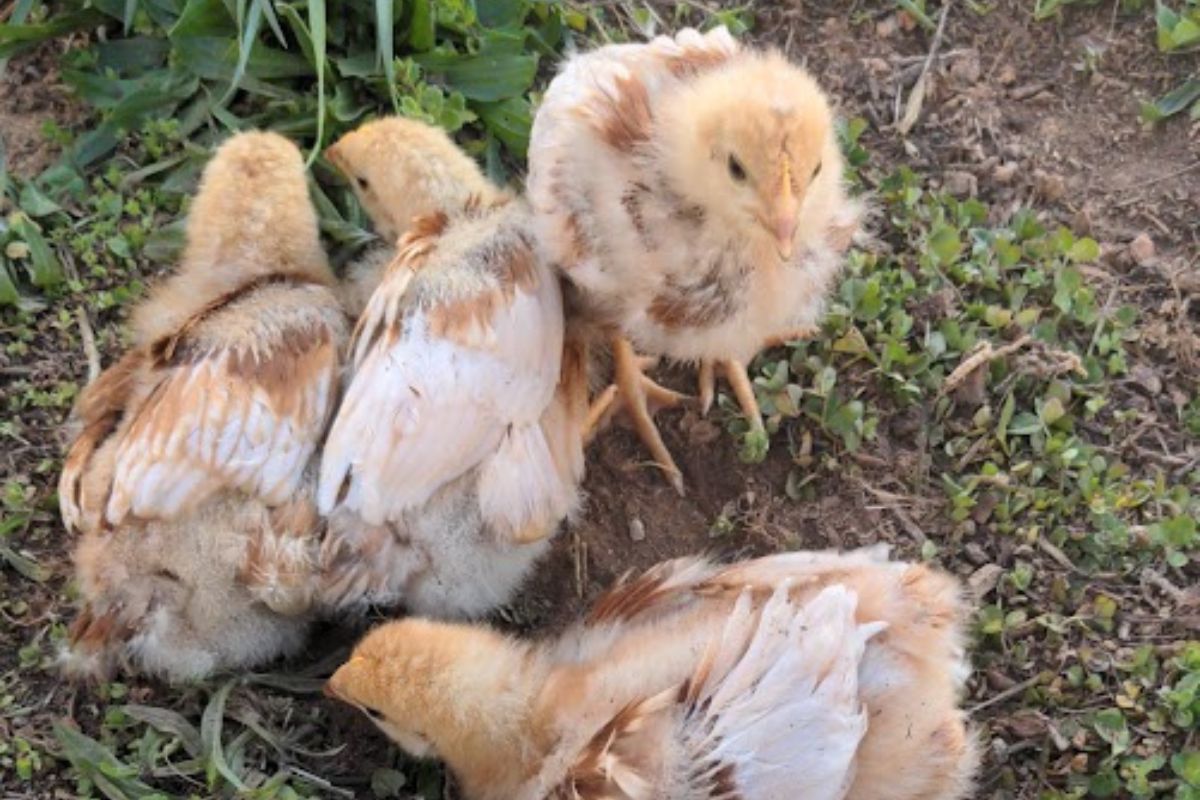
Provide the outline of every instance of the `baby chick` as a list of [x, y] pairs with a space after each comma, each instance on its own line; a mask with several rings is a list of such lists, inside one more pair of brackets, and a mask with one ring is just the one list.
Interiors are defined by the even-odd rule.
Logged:
[[631, 416], [640, 435], [674, 485], [682, 493], [682, 477], [652, 421], [647, 398], [662, 406], [678, 402], [643, 376], [634, 352], [702, 363], [701, 396], [711, 403], [714, 362], [723, 368], [751, 425], [763, 425], [744, 364], [771, 339], [812, 331], [861, 212], [847, 196], [829, 101], [809, 74], [780, 55], [741, 47], [723, 27], [702, 35], [690, 29], [643, 44], [610, 45], [570, 58], [548, 89], [533, 123], [527, 187], [536, 215], [540, 245], [578, 292], [585, 315], [613, 341], [616, 399]]
[[365, 711], [385, 733], [413, 756], [444, 758], [469, 800], [644, 800], [670, 798], [937, 800], [963, 797], [969, 790], [978, 755], [956, 699], [967, 671], [961, 638], [965, 613], [956, 581], [925, 566], [888, 562], [885, 548], [847, 553], [789, 553], [722, 567], [696, 557], [667, 562], [632, 580], [624, 580], [598, 601], [586, 619], [552, 643], [521, 643], [484, 628], [410, 619], [381, 626], [367, 635], [327, 684], [326, 693]]
[[315, 453], [336, 402], [339, 357], [350, 327], [331, 288], [335, 284], [319, 242], [316, 216], [309, 202], [302, 156], [293, 144], [272, 133], [243, 133], [229, 139], [209, 161], [188, 215], [186, 247], [178, 268], [135, 309], [131, 322], [134, 343], [128, 353], [82, 392], [74, 412], [79, 429], [69, 449], [58, 490], [66, 528], [82, 535], [74, 555], [83, 608], [72, 628], [63, 666], [72, 674], [102, 677], [123, 660], [177, 680], [259, 662], [300, 646], [307, 618], [296, 613], [310, 603], [308, 553], [320, 529], [313, 500]]
[[385, 117], [367, 123], [342, 137], [325, 151], [325, 157], [345, 175], [381, 240], [348, 266], [342, 285], [343, 301], [349, 313], [356, 318], [360, 315], [394, 255], [397, 238], [409, 230], [415, 218], [439, 212], [455, 213], [473, 200], [489, 206], [501, 193], [481, 172], [476, 162], [460, 149], [441, 128], [401, 117]]
[[[370, 300], [355, 332], [345, 396], [326, 441], [320, 469], [319, 509], [329, 516], [329, 533], [321, 554], [322, 601], [332, 608], [403, 604], [414, 612], [442, 616], [475, 616], [504, 603], [548, 544], [547, 539], [575, 506], [583, 471], [582, 431], [588, 405], [583, 345], [565, 335], [558, 276], [534, 252], [528, 208], [493, 190], [491, 202], [475, 199], [451, 216], [441, 212], [421, 219], [401, 238], [396, 256]], [[367, 180], [390, 194], [403, 188], [390, 182], [398, 174], [372, 175]], [[376, 151], [382, 163], [393, 163], [397, 153]]]

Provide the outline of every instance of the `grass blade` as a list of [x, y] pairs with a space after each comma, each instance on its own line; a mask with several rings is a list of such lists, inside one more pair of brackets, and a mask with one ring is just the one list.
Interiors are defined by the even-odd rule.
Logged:
[[134, 766], [123, 763], [106, 747], [79, 731], [57, 722], [52, 728], [64, 754], [79, 775], [88, 779], [110, 800], [148, 800], [153, 797], [162, 798], [162, 794], [136, 778], [138, 771]]
[[93, 9], [56, 15], [46, 22], [32, 25], [0, 24], [0, 64], [16, 53], [30, 48], [43, 41], [56, 38], [75, 31], [91, 27], [105, 21], [105, 15]]
[[64, 274], [60, 263], [35, 222], [23, 213], [13, 214], [11, 229], [25, 242], [29, 249], [30, 276], [35, 287], [42, 289], [52, 288], [62, 283], [64, 279]]
[[20, 295], [7, 258], [2, 254], [0, 254], [0, 307], [11, 306], [15, 306], [19, 304], [20, 300]]
[[284, 49], [288, 48], [287, 40], [281, 27], [274, 6], [274, 0], [264, 0], [262, 7], [263, 12], [268, 24], [277, 40]]
[[200, 733], [206, 767], [206, 775], [209, 788], [215, 788], [218, 775], [241, 792], [247, 787], [226, 760], [222, 740], [222, 732], [226, 705], [231, 691], [239, 681], [235, 678], [227, 681], [212, 696], [202, 715]]
[[[17, 26], [23, 25], [34, 5], [34, 0], [18, 0], [11, 13], [8, 21], [10, 25]], [[0, 57], [0, 77], [2, 77], [7, 65], [8, 59], [5, 57]]]
[[191, 757], [200, 757], [203, 752], [203, 745], [199, 731], [182, 715], [177, 712], [168, 709], [136, 704], [122, 706], [122, 711], [130, 717], [148, 725], [159, 731], [176, 737]]
[[[217, 106], [225, 106], [236, 92], [243, 80], [250, 57], [251, 51], [255, 42], [263, 15], [263, 0], [251, 0], [250, 7], [243, 20], [239, 20], [241, 30], [238, 47], [238, 60], [228, 89]], [[241, 10], [244, 6], [239, 3], [239, 17], [243, 16]]]
[[399, 99], [396, 91], [394, 45], [394, 31], [393, 4], [392, 0], [375, 0], [375, 7], [377, 42], [377, 59], [381, 62], [388, 86], [389, 97], [395, 110], [399, 111]]
[[1179, 86], [1150, 103], [1143, 104], [1141, 114], [1144, 121], [1151, 122], [1157, 122], [1180, 113], [1196, 102], [1200, 102], [1200, 76], [1188, 80]]
[[122, 22], [125, 35], [128, 36], [131, 32], [138, 5], [138, 0], [125, 0]]
[[310, 166], [319, 154], [323, 146], [327, 103], [325, 87], [326, 59], [326, 11], [325, 0], [309, 0], [309, 24], [312, 41], [318, 85], [317, 131], [313, 148], [307, 160], [306, 166]]

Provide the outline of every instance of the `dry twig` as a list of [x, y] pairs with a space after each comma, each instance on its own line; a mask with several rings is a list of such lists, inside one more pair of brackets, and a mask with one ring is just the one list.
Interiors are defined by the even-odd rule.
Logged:
[[938, 24], [929, 51], [923, 64], [922, 68], [905, 105], [903, 117], [897, 121], [896, 128], [900, 136], [906, 136], [916, 123], [920, 115], [928, 83], [930, 70], [937, 57], [937, 53], [941, 45], [951, 3], [945, 3], [942, 8]]
[[978, 369], [996, 359], [1004, 357], [1022, 348], [1031, 342], [1032, 338], [1029, 334], [1025, 334], [1015, 341], [997, 349], [993, 347], [990, 341], [985, 340], [954, 369], [946, 378], [940, 391], [940, 395], [945, 395], [955, 390], [965, 382], [969, 376]]
[[89, 384], [98, 378], [101, 372], [101, 359], [97, 348], [95, 334], [86, 311], [83, 307], [76, 307], [76, 317], [87, 362], [88, 370], [88, 380]]

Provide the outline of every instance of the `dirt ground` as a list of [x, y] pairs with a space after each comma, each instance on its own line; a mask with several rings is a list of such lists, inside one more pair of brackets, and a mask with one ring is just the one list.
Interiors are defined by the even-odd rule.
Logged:
[[[1177, 85], [1190, 61], [1165, 62], [1154, 50], [1153, 16], [1113, 14], [1114, 3], [1069, 12], [1061, 24], [1033, 22], [1028, 1], [1001, 0], [983, 17], [956, 5], [949, 14], [920, 115], [907, 138], [896, 133], [894, 125], [931, 48], [930, 32], [905, 26], [895, 13], [873, 13], [853, 26], [858, 4], [830, 1], [760, 4], [755, 36], [806, 62], [840, 101], [845, 116], [863, 116], [872, 123], [864, 141], [875, 166], [905, 164], [940, 180], [952, 194], [980, 196], [999, 211], [1030, 203], [1101, 243], [1103, 255], [1096, 281], [1139, 285], [1165, 377], [1173, 370], [1195, 369], [1196, 342], [1167, 323], [1180, 309], [1169, 307], [1200, 283], [1200, 125], [1178, 118], [1151, 130], [1139, 125], [1138, 104]], [[864, 447], [850, 478], [817, 477], [815, 503], [788, 499], [783, 486], [793, 463], [779, 436], [764, 464], [740, 464], [733, 438], [691, 411], [660, 416], [664, 436], [684, 472], [689, 494], [681, 499], [653, 469], [631, 433], [615, 429], [594, 444], [589, 455], [584, 511], [566, 529], [510, 620], [519, 628], [551, 630], [573, 616], [621, 572], [687, 553], [754, 554], [783, 549], [845, 547], [890, 540], [902, 555], [915, 556], [926, 537], [942, 544], [941, 562], [965, 578], [985, 560], [1006, 563], [1012, 547], [1001, 542], [949, 540], [943, 491], [937, 481], [902, 468], [923, 458], [899, 419]], [[0, 122], [11, 167], [17, 174], [34, 175], [54, 158], [39, 132], [45, 119], [67, 127], [80, 119], [43, 52], [14, 60], [0, 86]], [[52, 472], [36, 474], [38, 511], [22, 544], [53, 572], [52, 580], [35, 586], [4, 570], [0, 587], [8, 598], [19, 593], [33, 611], [0, 638], [14, 653], [36, 620], [65, 615], [59, 594], [69, 571], [63, 540], [37, 530], [53, 530]], [[44, 427], [27, 429], [28, 449], [6, 453], [0, 465], [8, 474], [35, 474], [30, 465], [59, 454], [58, 420], [44, 419]], [[83, 357], [29, 364], [0, 353], [0, 380], [33, 376], [46, 380], [83, 380]], [[1016, 683], [1016, 676], [984, 674], [971, 681], [968, 706]], [[1007, 711], [1001, 702], [980, 715], [984, 741], [1003, 729]], [[48, 681], [41, 709], [61, 708], [70, 695], [66, 687]], [[338, 709], [333, 717], [346, 736], [369, 729]], [[979, 796], [990, 796], [996, 766], [988, 756]], [[906, 498], [901, 516], [880, 500], [880, 493]], [[165, 695], [157, 686], [134, 687], [143, 703]], [[686, 386], [692, 373], [673, 369], [671, 379]], [[1155, 251], [1146, 259], [1144, 238], [1148, 237]], [[50, 738], [46, 728], [25, 734]], [[782, 435], [800, 437], [799, 427]], [[15, 657], [2, 656], [6, 670]]]

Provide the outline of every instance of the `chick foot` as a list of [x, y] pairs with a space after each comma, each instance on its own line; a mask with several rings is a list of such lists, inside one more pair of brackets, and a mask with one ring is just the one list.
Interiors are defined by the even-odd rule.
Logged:
[[715, 369], [719, 366], [734, 392], [735, 397], [753, 433], [765, 434], [765, 428], [755, 394], [744, 363], [736, 360], [706, 360], [701, 361], [699, 372], [699, 398], [701, 415], [706, 415], [712, 405], [715, 395]]
[[653, 414], [660, 410], [676, 407], [691, 400], [687, 396], [661, 386], [645, 375], [644, 370], [654, 361], [637, 357], [629, 342], [622, 337], [613, 341], [614, 384], [606, 388], [590, 406], [584, 429], [584, 442], [589, 443], [598, 432], [604, 429], [618, 412], [623, 411], [627, 414], [639, 438], [650, 451], [655, 463], [665, 474], [671, 484], [682, 497], [684, 492], [682, 475], [665, 445], [653, 420]]
[[[719, 361], [703, 360], [700, 365], [699, 374], [699, 402], [702, 415], [706, 415], [711, 408], [715, 397], [715, 366], [719, 363], [734, 390], [738, 401], [752, 428], [757, 431], [763, 431], [761, 415], [744, 365], [740, 362], [732, 360]], [[812, 326], [803, 326], [769, 337], [764, 341], [761, 349], [765, 350], [797, 340], [811, 338], [819, 332], [819, 328]]]

